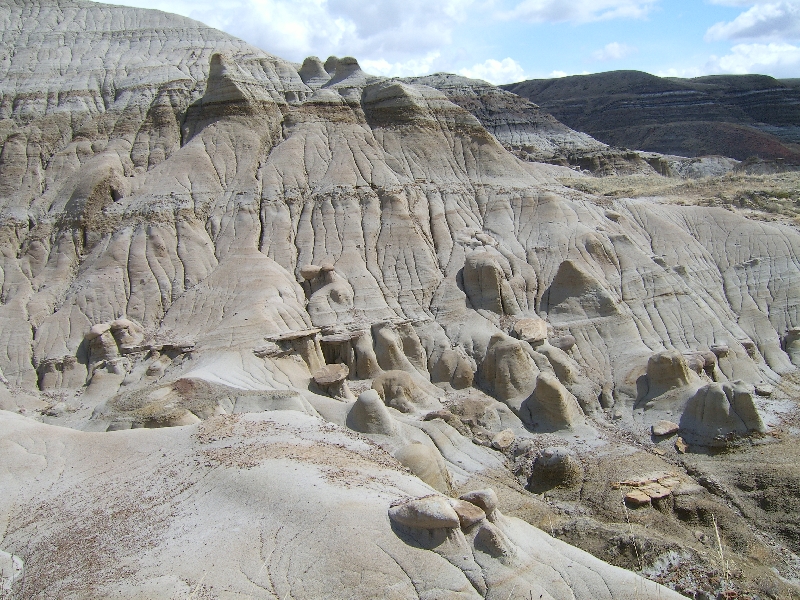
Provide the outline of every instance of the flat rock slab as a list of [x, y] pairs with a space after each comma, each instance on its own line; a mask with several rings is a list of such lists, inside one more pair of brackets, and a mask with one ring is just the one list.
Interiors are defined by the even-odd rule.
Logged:
[[660, 499], [670, 495], [671, 491], [670, 489], [661, 485], [657, 483], [652, 483], [647, 485], [643, 486], [637, 490], [644, 493], [651, 499]]
[[338, 363], [336, 364], [328, 364], [314, 372], [313, 377], [314, 381], [319, 385], [329, 385], [343, 381], [349, 376], [349, 367], [345, 364]]
[[635, 489], [625, 494], [624, 499], [626, 504], [636, 507], [647, 505], [651, 503], [651, 497], [646, 493], [638, 489]]
[[653, 435], [660, 437], [671, 435], [678, 432], [680, 430], [680, 426], [676, 423], [670, 421], [664, 420], [660, 420], [652, 426], [651, 430]]
[[389, 516], [392, 521], [410, 527], [424, 529], [447, 529], [460, 527], [460, 520], [458, 515], [445, 497], [439, 496], [429, 496], [409, 501], [389, 509]]

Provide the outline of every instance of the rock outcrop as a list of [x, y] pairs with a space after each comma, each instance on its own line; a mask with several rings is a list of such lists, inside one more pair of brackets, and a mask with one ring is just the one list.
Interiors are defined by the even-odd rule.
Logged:
[[[200, 24], [164, 13], [71, 0], [1, 3], [0, 161], [0, 409], [0, 438], [0, 550], [25, 562], [25, 596], [126, 595], [167, 598], [224, 589], [235, 595], [313, 597], [478, 597], [631, 598], [637, 588], [668, 599], [670, 592], [568, 546], [503, 513], [509, 505], [532, 522], [551, 510], [532, 495], [531, 469], [550, 473], [548, 494], [579, 494], [602, 517], [621, 522], [622, 496], [596, 487], [597, 460], [633, 464], [653, 445], [652, 424], [677, 420], [692, 450], [766, 433], [777, 419], [767, 403], [788, 394], [797, 360], [800, 235], [788, 225], [750, 220], [729, 210], [644, 200], [599, 198], [561, 186], [560, 178], [583, 176], [552, 158], [569, 147], [594, 148], [595, 142], [493, 88], [437, 76], [427, 81], [388, 79], [365, 74], [354, 58], [309, 59], [299, 67]], [[76, 538], [91, 544], [53, 567], [52, 548], [69, 548]], [[196, 561], [183, 560], [202, 537], [213, 550]], [[767, 544], [751, 536], [752, 556], [773, 556]], [[781, 587], [770, 563], [751, 571]]]

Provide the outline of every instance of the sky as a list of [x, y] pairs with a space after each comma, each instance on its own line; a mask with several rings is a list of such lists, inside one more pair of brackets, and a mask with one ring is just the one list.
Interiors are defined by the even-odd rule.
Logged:
[[661, 76], [693, 77], [721, 73], [758, 73], [781, 77], [800, 77], [800, 0], [307, 0], [109, 0], [116, 4], [153, 8], [188, 16], [241, 38], [265, 51], [299, 63], [307, 56], [355, 56], [364, 70], [375, 75], [406, 76], [449, 71], [499, 84], [535, 78], [546, 78], [633, 68]]

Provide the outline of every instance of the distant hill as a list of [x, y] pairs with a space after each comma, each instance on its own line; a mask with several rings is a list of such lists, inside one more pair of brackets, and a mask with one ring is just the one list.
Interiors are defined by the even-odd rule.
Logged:
[[783, 159], [800, 164], [800, 79], [779, 80], [763, 75], [716, 75], [691, 79], [663, 78], [637, 71], [614, 71], [605, 73], [541, 80], [532, 80], [500, 86], [534, 102], [571, 128], [588, 133], [600, 141], [616, 146], [687, 156], [718, 154], [742, 160], [755, 156], [764, 159]]

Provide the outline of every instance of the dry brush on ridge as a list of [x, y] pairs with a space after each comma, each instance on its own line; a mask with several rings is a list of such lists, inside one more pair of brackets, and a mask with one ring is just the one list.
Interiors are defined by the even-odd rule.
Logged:
[[[565, 166], [541, 163], [565, 148], [606, 153], [605, 146], [485, 84], [436, 76], [422, 81], [377, 78], [363, 72], [354, 58], [310, 59], [295, 65], [193, 21], [165, 13], [71, 0], [3, 1], [0, 94], [0, 555], [2, 594], [23, 598], [558, 598], [797, 597], [798, 514], [776, 501], [798, 481], [792, 471], [763, 469], [762, 454], [792, 453], [800, 357], [800, 234], [789, 224], [755, 221], [719, 206], [683, 206], [653, 198], [608, 198], [562, 182], [586, 176]], [[654, 174], [646, 160], [613, 155], [613, 159]]]

